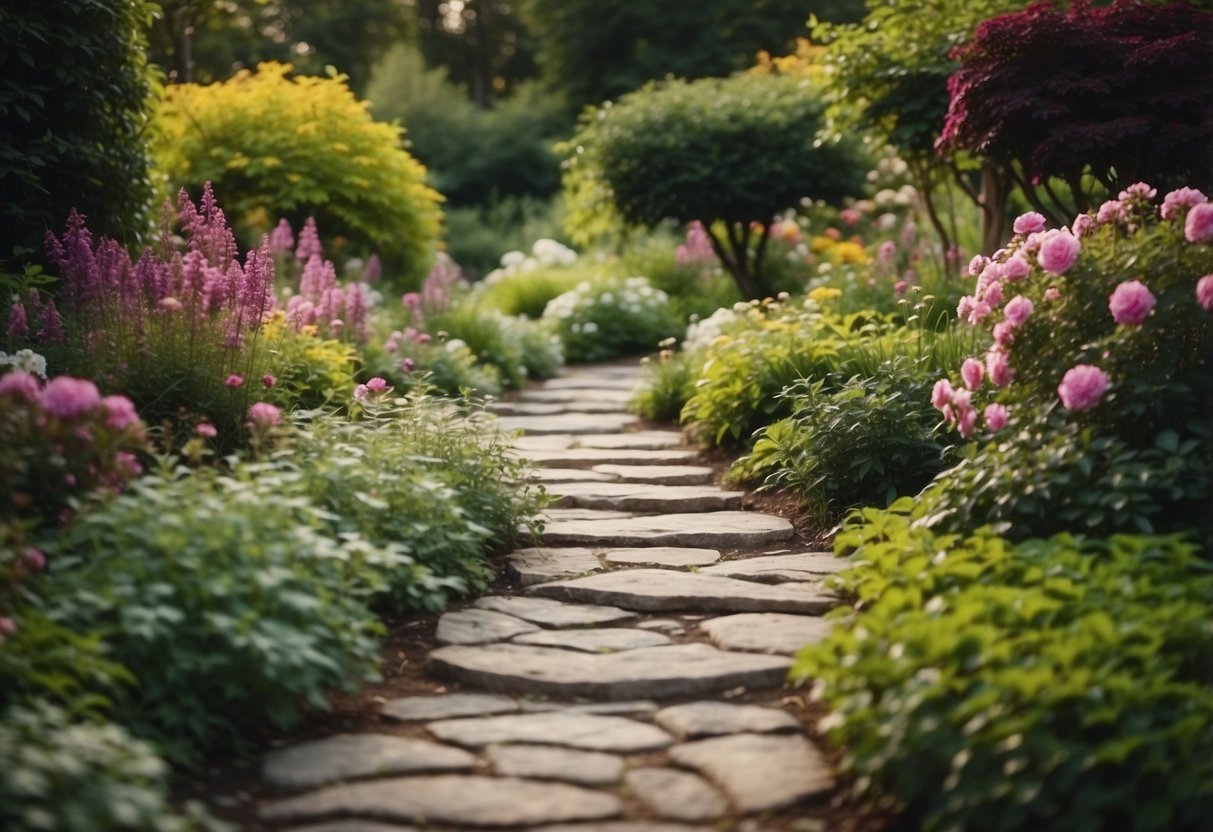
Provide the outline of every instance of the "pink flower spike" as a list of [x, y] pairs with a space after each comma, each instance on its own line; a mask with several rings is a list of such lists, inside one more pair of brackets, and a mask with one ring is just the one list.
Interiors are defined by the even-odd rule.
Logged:
[[1015, 234], [1025, 235], [1044, 230], [1046, 221], [1044, 216], [1037, 212], [1028, 212], [1017, 217], [1013, 224], [1013, 230]]
[[1081, 245], [1078, 239], [1067, 230], [1056, 229], [1046, 233], [1041, 241], [1038, 259], [1040, 266], [1047, 271], [1056, 274], [1062, 274], [1072, 267], [1076, 261], [1081, 249]]
[[1058, 394], [1063, 404], [1068, 410], [1080, 412], [1089, 410], [1099, 403], [1109, 384], [1108, 376], [1098, 367], [1092, 365], [1078, 364], [1067, 371], [1058, 387]]
[[369, 390], [365, 384], [358, 384], [356, 387], [353, 395], [355, 400], [362, 401], [366, 399], [369, 394]]
[[1142, 282], [1135, 280], [1120, 283], [1109, 296], [1108, 307], [1117, 324], [1126, 325], [1141, 325], [1157, 303], [1156, 298]]
[[101, 396], [95, 384], [91, 381], [64, 376], [59, 376], [52, 379], [41, 392], [41, 403], [44, 410], [61, 419], [69, 419], [87, 412], [101, 403]]
[[1034, 310], [1034, 306], [1030, 299], [1023, 296], [1016, 296], [1007, 305], [1004, 312], [1006, 322], [1010, 323], [1013, 327], [1018, 328], [1030, 317]]
[[255, 402], [249, 409], [247, 415], [249, 427], [272, 427], [281, 424], [283, 416], [281, 409], [267, 402]]
[[1213, 205], [1207, 202], [1193, 206], [1186, 216], [1184, 230], [1186, 239], [1192, 243], [1199, 243], [1213, 239]]
[[244, 383], [244, 378], [237, 374], [230, 374], [225, 380], [224, 384], [228, 387], [234, 389], [241, 387]]
[[107, 412], [107, 425], [114, 430], [122, 430], [129, 426], [140, 422], [140, 418], [131, 400], [124, 396], [118, 395], [105, 396], [101, 401]]
[[415, 292], [407, 292], [402, 297], [402, 302], [406, 307], [415, 308], [419, 306], [421, 302], [421, 297], [419, 293]]
[[942, 411], [951, 400], [953, 389], [948, 378], [938, 379], [934, 386], [931, 399], [933, 407], [938, 410]]
[[206, 422], [200, 422], [195, 427], [195, 431], [197, 435], [206, 438], [213, 438], [217, 436], [218, 431], [214, 425]]
[[999, 403], [990, 403], [984, 410], [984, 418], [987, 429], [991, 432], [997, 432], [1007, 425], [1008, 417], [1008, 412], [1006, 407]]
[[984, 368], [982, 362], [975, 358], [967, 358], [963, 363], [961, 369], [961, 375], [965, 385], [970, 390], [976, 390], [981, 386], [984, 376]]
[[1205, 310], [1213, 310], [1213, 273], [1203, 277], [1197, 282], [1196, 289], [1196, 295], [1198, 304]]

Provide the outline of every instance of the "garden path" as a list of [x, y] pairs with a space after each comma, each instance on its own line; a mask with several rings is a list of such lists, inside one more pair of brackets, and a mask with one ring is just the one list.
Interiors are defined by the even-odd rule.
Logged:
[[426, 672], [447, 682], [449, 693], [390, 700], [382, 708], [383, 733], [337, 735], [272, 752], [264, 759], [262, 778], [275, 795], [259, 807], [262, 822], [292, 832], [395, 832], [487, 828], [566, 832], [693, 832], [700, 830], [824, 830], [827, 797], [835, 788], [831, 767], [803, 728], [810, 720], [802, 693], [783, 687], [794, 652], [829, 631], [820, 615], [835, 603], [821, 581], [842, 564], [827, 553], [803, 551], [786, 519], [741, 509], [742, 494], [711, 485], [712, 469], [694, 465], [696, 454], [675, 430], [643, 430], [623, 408], [640, 376], [635, 364], [580, 368], [496, 407], [502, 428], [522, 431], [515, 448], [536, 466], [534, 478], [557, 497], [537, 546], [512, 553], [506, 560], [514, 591], [489, 595], [439, 618]]

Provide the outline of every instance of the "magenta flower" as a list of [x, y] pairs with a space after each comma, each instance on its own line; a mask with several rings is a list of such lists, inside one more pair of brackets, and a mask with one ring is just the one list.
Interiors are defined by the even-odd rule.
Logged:
[[994, 325], [993, 330], [993, 336], [995, 344], [1004, 350], [1010, 347], [1014, 343], [1016, 327], [1008, 321], [1005, 320]]
[[295, 242], [293, 232], [289, 222], [285, 218], [281, 218], [276, 226], [269, 236], [269, 248], [272, 253], [276, 255], [285, 252], [289, 252], [294, 246]]
[[107, 412], [107, 425], [113, 430], [121, 430], [140, 422], [140, 418], [131, 400], [124, 396], [118, 395], [105, 396], [101, 401]]
[[378, 254], [371, 254], [366, 263], [362, 275], [362, 281], [369, 284], [378, 282], [382, 277], [382, 264]]
[[49, 300], [43, 310], [41, 322], [37, 335], [40, 340], [47, 343], [62, 344], [66, 343], [66, 333], [61, 316], [53, 300]]
[[386, 380], [381, 377], [374, 377], [365, 384], [367, 388], [371, 393], [380, 394], [386, 392], [389, 388]]
[[987, 352], [986, 361], [986, 368], [988, 377], [995, 386], [1003, 388], [1009, 385], [1015, 372], [1010, 368], [1008, 355], [1004, 350], [994, 348]]
[[984, 418], [987, 429], [992, 432], [997, 432], [1007, 425], [1008, 418], [1008, 413], [1007, 409], [1004, 405], [997, 403], [990, 403], [984, 410]]
[[963, 363], [961, 369], [961, 376], [966, 387], [970, 390], [976, 390], [981, 386], [984, 376], [984, 367], [980, 360], [973, 358], [967, 358]]
[[938, 410], [942, 410], [951, 400], [953, 392], [953, 388], [948, 379], [942, 378], [935, 383], [932, 394], [932, 405]]
[[975, 255], [970, 261], [968, 267], [968, 273], [972, 276], [979, 276], [989, 263], [989, 259], [981, 255]]
[[1089, 410], [1097, 405], [1108, 387], [1109, 379], [1104, 371], [1093, 365], [1078, 364], [1067, 371], [1058, 387], [1058, 393], [1063, 405], [1069, 410], [1079, 412]]
[[26, 311], [24, 305], [19, 302], [15, 302], [10, 309], [8, 321], [8, 336], [13, 339], [25, 339], [28, 335], [28, 325]]
[[956, 416], [957, 431], [962, 437], [967, 438], [971, 436], [975, 430], [978, 414], [975, 408], [969, 407], [958, 409]]
[[992, 307], [1000, 306], [1004, 299], [1002, 284], [999, 280], [994, 280], [987, 285], [981, 293], [980, 299], [988, 304]]
[[225, 385], [230, 388], [235, 389], [241, 387], [245, 381], [243, 377], [237, 374], [230, 374], [225, 380]]
[[282, 410], [269, 402], [255, 402], [247, 411], [248, 426], [262, 428], [277, 426], [281, 424], [283, 416]]
[[420, 306], [421, 300], [420, 294], [416, 292], [407, 292], [402, 297], [402, 302], [407, 308], [414, 309]]
[[1044, 294], [1044, 301], [1052, 303], [1059, 299], [1061, 295], [1060, 290], [1053, 286], [1047, 288]]
[[1017, 254], [1008, 259], [1004, 265], [1003, 272], [1004, 278], [1009, 282], [1014, 282], [1026, 278], [1030, 272], [1030, 265], [1027, 260]]
[[896, 297], [903, 297], [908, 287], [908, 282], [901, 280], [895, 283], [893, 287], [894, 293]]
[[358, 384], [355, 389], [353, 395], [356, 401], [362, 401], [366, 399], [369, 394], [369, 390], [365, 384]]
[[415, 368], [416, 364], [412, 358], [406, 357], [400, 362], [401, 369], [406, 372], [412, 372]]
[[972, 312], [976, 302], [975, 297], [967, 295], [961, 298], [956, 309], [958, 319], [966, 319]]
[[101, 396], [95, 384], [91, 381], [64, 376], [59, 376], [52, 379], [41, 392], [41, 405], [44, 410], [61, 419], [68, 419], [83, 414], [101, 404]]
[[1034, 310], [1034, 306], [1030, 299], [1023, 296], [1016, 296], [1007, 305], [1004, 311], [1006, 321], [1016, 328], [1020, 327], [1030, 317]]
[[0, 377], [0, 395], [6, 395], [32, 402], [39, 398], [41, 390], [39, 382], [36, 376], [22, 370], [14, 370]]
[[1126, 223], [1128, 220], [1128, 213], [1124, 204], [1117, 200], [1110, 200], [1102, 203], [1096, 214], [1096, 222], [1100, 224], [1119, 223]]
[[320, 257], [323, 252], [314, 217], [309, 216], [299, 234], [295, 256], [300, 262], [307, 263], [314, 257]]
[[979, 300], [974, 303], [968, 317], [968, 322], [972, 325], [977, 325], [992, 312], [992, 308], [990, 304], [984, 300]]
[[1108, 301], [1109, 309], [1116, 323], [1124, 325], [1139, 325], [1144, 321], [1156, 304], [1156, 298], [1142, 282], [1135, 280], [1120, 283], [1111, 294]]
[[1095, 223], [1095, 218], [1088, 213], [1084, 213], [1078, 215], [1073, 222], [1071, 229], [1073, 235], [1077, 238], [1081, 238]]
[[1179, 217], [1180, 210], [1207, 202], [1206, 196], [1200, 191], [1192, 188], [1184, 187], [1171, 192], [1166, 195], [1160, 210], [1161, 218], [1168, 220]]
[[1013, 229], [1014, 233], [1024, 235], [1044, 230], [1046, 221], [1044, 216], [1037, 212], [1028, 212], [1017, 217], [1013, 224]]
[[1047, 271], [1056, 274], [1062, 274], [1074, 265], [1078, 257], [1081, 247], [1080, 241], [1067, 230], [1056, 229], [1046, 233], [1041, 240], [1040, 248], [1038, 254], [1038, 261], [1041, 267]]
[[[1197, 282], [1196, 289], [1196, 295], [1198, 303], [1204, 310], [1213, 310], [1213, 273], [1203, 277]], [[0, 381], [0, 385], [4, 382]]]
[[216, 437], [218, 432], [216, 428], [213, 424], [205, 422], [201, 422], [195, 425], [195, 432], [200, 436], [206, 438], [212, 438]]
[[1184, 229], [1186, 238], [1189, 242], [1196, 243], [1203, 242], [1213, 239], [1213, 204], [1206, 202], [1192, 207], [1186, 216]]
[[1138, 182], [1121, 191], [1117, 198], [1123, 202], [1135, 199], [1147, 201], [1151, 200], [1157, 195], [1157, 190], [1146, 183], [1142, 182]]
[[45, 570], [47, 561], [44, 553], [36, 548], [30, 547], [25, 550], [24, 557], [26, 563], [32, 571], [40, 572]]

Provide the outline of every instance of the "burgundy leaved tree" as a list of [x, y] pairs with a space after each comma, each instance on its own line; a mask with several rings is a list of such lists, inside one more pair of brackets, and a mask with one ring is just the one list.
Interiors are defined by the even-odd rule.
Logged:
[[963, 66], [949, 79], [950, 107], [937, 147], [942, 151], [969, 150], [1006, 169], [1036, 208], [1059, 224], [1091, 207], [1092, 202], [1141, 180], [1164, 190], [1187, 184], [1208, 191], [1213, 185], [1213, 13], [1185, 2], [1163, 3], [1122, 0], [1097, 9], [1086, 0], [1076, 0], [1067, 13], [1056, 10], [1051, 2], [1036, 2], [1025, 10], [990, 19], [979, 26], [972, 41], [953, 51]]

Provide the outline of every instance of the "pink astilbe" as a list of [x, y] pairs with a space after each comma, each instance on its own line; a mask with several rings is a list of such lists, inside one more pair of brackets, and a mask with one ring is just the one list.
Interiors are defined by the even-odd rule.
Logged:
[[382, 279], [382, 263], [378, 255], [373, 253], [366, 262], [362, 275], [362, 281], [366, 283], [371, 284], [378, 282]]
[[277, 255], [289, 252], [294, 248], [295, 242], [293, 232], [289, 222], [285, 218], [281, 218], [269, 237], [269, 249], [273, 255]]
[[7, 334], [10, 339], [15, 340], [25, 339], [29, 333], [27, 317], [26, 311], [24, 305], [19, 301], [14, 303], [9, 312], [7, 327]]
[[62, 319], [53, 300], [49, 300], [42, 311], [40, 327], [36, 335], [39, 340], [52, 344], [65, 344], [67, 339], [66, 332]]
[[323, 251], [314, 217], [309, 216], [299, 234], [295, 255], [298, 260], [306, 264], [313, 258], [322, 257]]
[[450, 305], [453, 291], [456, 286], [467, 286], [466, 281], [459, 266], [447, 254], [439, 252], [434, 264], [423, 285], [421, 296], [421, 304], [426, 314], [431, 314], [446, 311]]
[[366, 289], [363, 284], [356, 283], [347, 286], [344, 292], [344, 317], [351, 339], [358, 343], [365, 343], [369, 337], [369, 330], [367, 316]]

